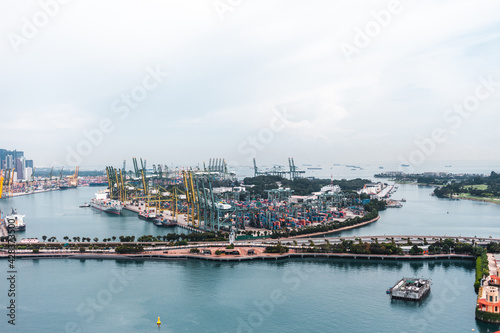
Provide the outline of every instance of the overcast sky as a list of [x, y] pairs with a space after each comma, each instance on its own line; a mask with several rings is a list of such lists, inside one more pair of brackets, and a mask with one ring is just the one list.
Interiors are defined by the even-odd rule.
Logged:
[[423, 161], [500, 160], [500, 1], [362, 1], [178, 0], [51, 0], [31, 1], [3, 0], [0, 5], [0, 148], [23, 150], [38, 165], [119, 165], [132, 157], [148, 158], [148, 163], [195, 164], [212, 157], [224, 157], [234, 164], [249, 165], [252, 157], [263, 163], [285, 163], [289, 155], [303, 163], [361, 163], [373, 161], [392, 161], [418, 163]]

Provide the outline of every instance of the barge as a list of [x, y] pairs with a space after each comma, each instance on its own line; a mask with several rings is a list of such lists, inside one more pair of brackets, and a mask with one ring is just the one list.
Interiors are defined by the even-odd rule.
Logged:
[[391, 288], [386, 292], [391, 295], [391, 299], [398, 299], [416, 301], [420, 301], [430, 293], [431, 285], [431, 279], [415, 278], [402, 278]]

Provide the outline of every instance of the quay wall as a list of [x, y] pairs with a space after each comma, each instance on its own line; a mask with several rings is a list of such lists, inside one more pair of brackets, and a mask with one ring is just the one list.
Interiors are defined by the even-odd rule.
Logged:
[[[465, 260], [474, 260], [475, 257], [470, 255], [456, 255], [452, 254], [440, 255], [398, 255], [394, 256], [376, 255], [348, 254], [320, 253], [297, 253], [259, 255], [229, 256], [204, 255], [188, 254], [157, 254], [153, 253], [131, 254], [119, 255], [121, 254], [98, 254], [58, 253], [49, 253], [45, 254], [16, 254], [16, 258], [25, 259], [54, 259], [58, 258], [77, 259], [97, 259], [101, 260], [105, 259], [116, 260], [166, 260], [193, 259], [213, 261], [234, 261], [265, 260], [293, 259], [302, 258], [314, 258], [323, 259], [327, 258], [336, 259], [357, 259], [380, 260], [415, 260], [419, 261], [428, 260], [456, 259]], [[0, 259], [3, 258], [7, 259], [9, 256], [0, 255]]]

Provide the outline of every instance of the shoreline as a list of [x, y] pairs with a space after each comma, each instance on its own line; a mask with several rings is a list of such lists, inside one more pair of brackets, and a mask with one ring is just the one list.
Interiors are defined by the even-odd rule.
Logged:
[[354, 229], [360, 227], [362, 227], [368, 224], [374, 223], [380, 219], [380, 215], [377, 216], [377, 217], [371, 220], [360, 223], [355, 225], [343, 227], [341, 228], [327, 231], [308, 234], [298, 235], [294, 237], [282, 238], [278, 238], [278, 240], [286, 241], [291, 240], [298, 238], [306, 238], [313, 237], [341, 232], [347, 230]]
[[[334, 253], [297, 253], [275, 254], [247, 255], [212, 255], [180, 254], [149, 253], [131, 254], [68, 254], [55, 253], [51, 254], [17, 254], [16, 258], [27, 260], [52, 259], [74, 259], [81, 260], [83, 259], [96, 260], [190, 260], [188, 259], [224, 262], [234, 262], [256, 260], [276, 260], [309, 258], [326, 259], [343, 259], [392, 260], [440, 260], [445, 259], [450, 260], [454, 259], [467, 260], [475, 260], [475, 257], [471, 255], [455, 254], [415, 255], [384, 255], [362, 254]], [[8, 256], [1, 255], [0, 258], [8, 259]]]
[[450, 199], [467, 200], [474, 201], [490, 203], [500, 205], [500, 200], [496, 201], [489, 201], [494, 199], [487, 199], [475, 198], [457, 197], [448, 197], [446, 198]]

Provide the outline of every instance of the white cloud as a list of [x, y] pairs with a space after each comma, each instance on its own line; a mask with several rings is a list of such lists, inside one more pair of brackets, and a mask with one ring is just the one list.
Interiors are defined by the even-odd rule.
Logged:
[[[7, 0], [0, 5], [0, 84], [3, 125], [0, 138], [10, 145], [16, 144], [12, 135], [22, 133], [23, 148], [29, 157], [30, 141], [34, 150], [43, 143], [47, 147], [61, 147], [61, 142], [79, 139], [82, 130], [94, 128], [99, 119], [110, 115], [112, 101], [139, 83], [146, 67], [159, 64], [173, 74], [124, 120], [116, 122], [117, 128], [86, 162], [92, 165], [126, 158], [131, 151], [157, 155], [162, 152], [165, 143], [154, 138], [159, 135], [170, 142], [179, 140], [194, 147], [172, 147], [180, 163], [186, 160], [200, 160], [207, 150], [231, 150], [238, 141], [268, 125], [276, 107], [288, 105], [297, 115], [266, 149], [270, 160], [280, 153], [312, 155], [330, 149], [354, 161], [380, 154], [380, 159], [390, 159], [412, 146], [415, 135], [425, 135], [439, 124], [446, 109], [470, 94], [477, 84], [478, 77], [491, 74], [500, 80], [500, 70], [495, 67], [500, 47], [499, 3], [488, 1], [401, 1], [402, 9], [380, 33], [348, 63], [339, 48], [340, 42], [352, 43], [356, 27], [362, 28], [373, 19], [371, 13], [386, 9], [389, 1], [258, 1], [244, 2], [220, 20], [210, 1], [192, 1], [120, 0], [71, 2], [15, 55], [5, 36], [9, 32], [19, 32], [23, 17], [30, 17], [40, 7], [36, 0], [22, 4], [17, 1]], [[468, 157], [472, 159], [489, 158], [500, 138], [498, 132], [489, 131], [487, 135], [473, 122], [498, 123], [498, 93], [474, 115], [475, 119], [457, 137], [457, 141], [469, 141], [473, 147], [484, 147]], [[431, 158], [464, 159], [463, 154], [450, 140]], [[149, 156], [160, 161], [164, 156]]]

